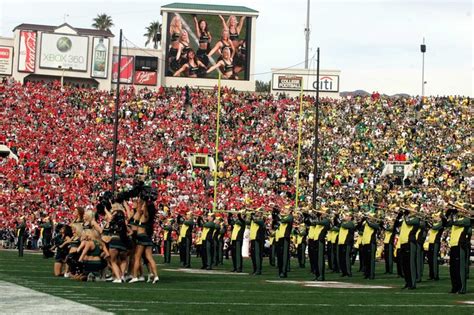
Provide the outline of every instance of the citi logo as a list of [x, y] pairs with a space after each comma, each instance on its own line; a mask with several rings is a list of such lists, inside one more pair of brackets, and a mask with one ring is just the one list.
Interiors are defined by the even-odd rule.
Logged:
[[[333, 80], [331, 77], [327, 76], [322, 76], [324, 77], [320, 77], [319, 82], [319, 90], [333, 90]], [[317, 81], [314, 81], [313, 84], [313, 88], [316, 89], [317, 89]]]

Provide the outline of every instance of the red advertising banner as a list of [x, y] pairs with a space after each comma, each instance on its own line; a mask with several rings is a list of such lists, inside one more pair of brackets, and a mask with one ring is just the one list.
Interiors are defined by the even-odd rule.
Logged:
[[13, 57], [13, 47], [4, 46], [0, 46], [0, 75], [12, 75]]
[[141, 85], [151, 85], [156, 86], [157, 82], [157, 73], [156, 71], [152, 72], [148, 71], [135, 71], [134, 78], [134, 84]]
[[20, 43], [19, 52], [18, 71], [23, 72], [27, 72], [32, 73], [35, 71], [36, 49], [36, 43], [37, 35], [35, 31], [20, 31]]
[[[134, 57], [132, 56], [121, 56], [120, 67], [121, 68], [120, 73], [120, 82], [122, 83], [126, 83], [130, 84], [133, 82], [134, 62]], [[112, 70], [112, 82], [115, 83], [117, 82], [118, 74], [118, 55], [113, 55]]]

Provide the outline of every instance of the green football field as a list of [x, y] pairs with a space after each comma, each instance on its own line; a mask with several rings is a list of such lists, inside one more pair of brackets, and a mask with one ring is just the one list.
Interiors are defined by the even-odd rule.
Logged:
[[[124, 284], [115, 284], [103, 282], [79, 282], [63, 278], [56, 278], [52, 276], [53, 259], [43, 259], [41, 255], [28, 253], [22, 258], [18, 258], [15, 251], [0, 251], [0, 280], [16, 284], [45, 293], [89, 305], [102, 310], [120, 314], [145, 313], [175, 314], [204, 313], [263, 314], [307, 314], [311, 313], [340, 314], [474, 314], [474, 279], [468, 282], [468, 295], [449, 294], [450, 284], [447, 267], [441, 266], [441, 280], [437, 282], [425, 281], [419, 283], [415, 291], [402, 290], [403, 281], [395, 275], [384, 275], [382, 262], [377, 265], [376, 280], [366, 280], [353, 268], [354, 278], [340, 278], [339, 274], [327, 273], [325, 282], [313, 282], [307, 264], [306, 269], [296, 268], [296, 260], [292, 260], [292, 269], [286, 281], [279, 279], [274, 268], [265, 260], [264, 271], [262, 276], [229, 273], [232, 261], [226, 260], [224, 266], [206, 274], [201, 274], [200, 260], [194, 258], [192, 274], [178, 268], [178, 257], [172, 256], [172, 265], [162, 265], [162, 257], [156, 256], [160, 275], [160, 282], [155, 285], [146, 283]], [[245, 260], [244, 272], [251, 272], [250, 261]], [[471, 276], [474, 272], [471, 267]]]

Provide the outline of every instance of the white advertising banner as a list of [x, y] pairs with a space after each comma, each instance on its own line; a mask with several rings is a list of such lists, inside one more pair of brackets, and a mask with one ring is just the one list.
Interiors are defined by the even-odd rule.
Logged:
[[107, 78], [108, 68], [109, 44], [109, 39], [103, 38], [94, 37], [93, 40], [92, 64], [91, 71], [91, 76], [98, 78]]
[[63, 34], [43, 33], [41, 37], [41, 47], [40, 62], [39, 64], [41, 68], [64, 69], [80, 71], [87, 71], [88, 43], [88, 37], [84, 36], [76, 36]]
[[33, 73], [35, 71], [36, 59], [36, 47], [37, 33], [34, 31], [26, 31], [22, 30], [20, 33], [20, 40], [18, 62], [18, 71], [23, 72]]
[[13, 47], [7, 46], [0, 46], [0, 75], [12, 75], [13, 61]]
[[[272, 80], [272, 90], [293, 91], [301, 91], [301, 84], [303, 84], [303, 90], [306, 92], [316, 92], [317, 86], [317, 76], [314, 74], [293, 74], [273, 73]], [[319, 92], [339, 92], [339, 75], [320, 75]]]

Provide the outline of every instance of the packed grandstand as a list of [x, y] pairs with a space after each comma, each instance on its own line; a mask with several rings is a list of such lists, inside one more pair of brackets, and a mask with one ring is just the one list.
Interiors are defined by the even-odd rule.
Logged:
[[[422, 211], [428, 214], [436, 212], [448, 202], [468, 196], [473, 183], [471, 153], [472, 144], [470, 98], [456, 96], [419, 98], [415, 97], [387, 97], [374, 93], [367, 97], [352, 97], [340, 99], [321, 99], [320, 115], [318, 203], [321, 207], [368, 211], [375, 205], [387, 205], [394, 197], [420, 203]], [[112, 154], [114, 95], [109, 92], [73, 86], [61, 87], [59, 83], [30, 82], [23, 85], [6, 79], [0, 87], [1, 112], [0, 139], [19, 159], [0, 159], [0, 228], [3, 236], [15, 228], [17, 218], [26, 216], [31, 239], [42, 218], [49, 217], [55, 222], [66, 222], [72, 218], [77, 208], [94, 209], [102, 192], [110, 190]], [[117, 190], [128, 189], [137, 174], [144, 174], [148, 183], [158, 189], [159, 195], [155, 203], [159, 214], [154, 233], [159, 237], [162, 219], [193, 211], [197, 216], [207, 213], [213, 206], [213, 174], [209, 168], [193, 168], [188, 158], [193, 153], [215, 154], [217, 90], [191, 90], [188, 96], [185, 88], [161, 88], [157, 91], [125, 89], [121, 94], [117, 175]], [[262, 208], [270, 211], [274, 207], [284, 208], [294, 206], [298, 126], [299, 99], [252, 93], [245, 93], [222, 88], [221, 129], [218, 168], [218, 209], [223, 211]], [[311, 204], [314, 113], [314, 95], [303, 97], [304, 108], [299, 199], [301, 209]], [[384, 165], [393, 160], [406, 161], [413, 165], [413, 174], [405, 179], [392, 175], [382, 176]]]

